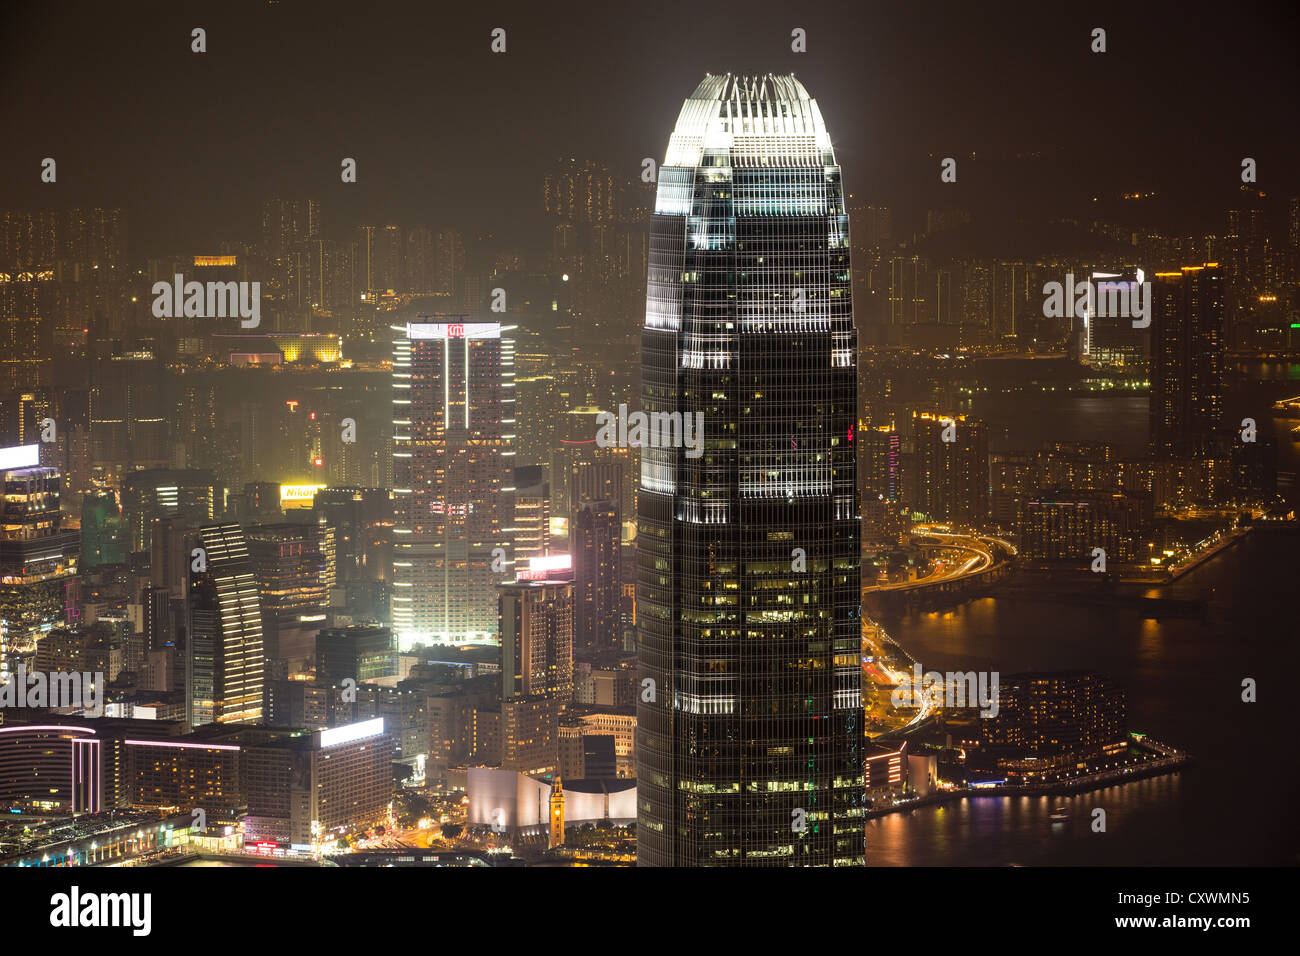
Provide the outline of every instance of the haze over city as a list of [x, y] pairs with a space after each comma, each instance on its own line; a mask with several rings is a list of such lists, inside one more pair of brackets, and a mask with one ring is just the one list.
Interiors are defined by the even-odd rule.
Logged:
[[[84, 873], [85, 886], [152, 893], [262, 865], [300, 868], [304, 887], [338, 867], [848, 867], [937, 868], [1103, 867], [1082, 917], [1113, 930], [1192, 869], [1294, 866], [1297, 780], [1279, 676], [1300, 664], [1291, 636], [1300, 444], [1300, 170], [1295, 13], [1289, 6], [992, 4], [511, 7], [274, 2], [238, 5], [8, 5], [0, 15], [0, 368], [0, 867]], [[1157, 899], [1171, 927], [1250, 926], [1250, 882], [1218, 881], [1223, 897]], [[57, 930], [102, 905], [62, 883], [49, 920]], [[1129, 882], [1136, 866], [1167, 883]]]

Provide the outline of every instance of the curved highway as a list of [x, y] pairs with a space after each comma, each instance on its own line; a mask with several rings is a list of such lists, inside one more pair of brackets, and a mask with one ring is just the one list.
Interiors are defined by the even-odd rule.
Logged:
[[912, 530], [911, 535], [915, 543], [922, 546], [930, 545], [969, 552], [970, 556], [950, 571], [911, 581], [865, 587], [863, 593], [882, 592], [905, 592], [937, 585], [953, 583], [983, 574], [998, 566], [1000, 562], [998, 551], [1004, 549], [1008, 553], [1014, 553], [1014, 548], [1008, 543], [992, 537], [982, 537], [942, 530], [936, 530], [931, 526], [919, 525]]

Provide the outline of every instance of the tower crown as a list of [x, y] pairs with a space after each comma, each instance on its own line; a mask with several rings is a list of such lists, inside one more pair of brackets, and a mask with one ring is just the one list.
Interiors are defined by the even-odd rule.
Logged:
[[[699, 166], [707, 151], [727, 151], [736, 165], [767, 165], [774, 159], [790, 156], [801, 166], [801, 160], [814, 159], [817, 163], [834, 164], [832, 145], [818, 105], [795, 75], [743, 75], [729, 74], [707, 75], [683, 105], [670, 141], [664, 166]], [[757, 161], [762, 156], [770, 162]]]

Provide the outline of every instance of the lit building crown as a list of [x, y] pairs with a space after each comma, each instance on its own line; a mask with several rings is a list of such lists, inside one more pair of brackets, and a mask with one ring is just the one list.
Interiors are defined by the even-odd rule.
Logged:
[[758, 165], [763, 154], [770, 158], [796, 152], [815, 155], [818, 163], [834, 164], [832, 144], [817, 103], [794, 75], [747, 76], [730, 74], [715, 75], [709, 74], [684, 103], [669, 143], [664, 165], [692, 167], [701, 165], [706, 150], [728, 151], [737, 164], [746, 166], [749, 157]]

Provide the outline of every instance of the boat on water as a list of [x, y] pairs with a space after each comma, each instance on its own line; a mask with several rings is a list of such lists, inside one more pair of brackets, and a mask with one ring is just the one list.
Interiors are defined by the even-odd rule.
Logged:
[[1062, 821], [1068, 819], [1070, 815], [1069, 809], [1064, 806], [1060, 806], [1051, 810], [1049, 816], [1052, 821]]

